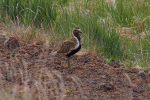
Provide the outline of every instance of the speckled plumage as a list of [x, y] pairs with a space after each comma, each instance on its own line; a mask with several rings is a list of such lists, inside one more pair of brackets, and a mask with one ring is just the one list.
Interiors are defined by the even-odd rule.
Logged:
[[70, 38], [62, 43], [62, 44], [58, 52], [56, 53], [66, 53], [66, 54], [70, 52], [70, 51], [74, 49], [78, 42], [76, 38], [74, 37], [72, 37]]
[[76, 52], [75, 51], [77, 48], [78, 50], [81, 45], [81, 42], [80, 33], [82, 33], [79, 27], [75, 27], [73, 30], [73, 32], [72, 37], [62, 43], [58, 51], [56, 52], [58, 53], [62, 53], [66, 54], [66, 56], [69, 57], [72, 55], [68, 56], [67, 55], [67, 54], [71, 53], [73, 50], [75, 53], [74, 54], [79, 51], [80, 50], [76, 51]]
[[80, 33], [82, 33], [79, 27], [74, 27], [73, 30], [72, 37], [62, 43], [60, 47], [56, 53], [61, 54], [65, 54], [68, 59], [68, 67], [70, 67], [69, 61], [69, 57], [70, 57], [76, 53], [81, 49], [81, 42]]

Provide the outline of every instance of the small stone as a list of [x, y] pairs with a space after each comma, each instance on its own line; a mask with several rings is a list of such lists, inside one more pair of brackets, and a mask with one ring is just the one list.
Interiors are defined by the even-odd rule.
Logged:
[[91, 98], [91, 100], [99, 100], [96, 98]]
[[6, 78], [6, 79], [9, 83], [12, 79], [10, 75], [7, 75]]
[[111, 60], [108, 64], [108, 65], [113, 67], [116, 68], [120, 67], [119, 61], [118, 61], [115, 59]]
[[139, 71], [138, 76], [143, 77], [141, 78], [145, 78], [146, 77], [146, 73], [143, 71]]
[[93, 80], [89, 82], [92, 84], [97, 84], [96, 80]]
[[139, 86], [133, 83], [132, 83], [128, 86], [130, 87], [134, 88], [132, 87], [136, 88]]
[[145, 91], [142, 89], [137, 88], [133, 88], [133, 92], [142, 93]]
[[7, 49], [16, 49], [14, 48], [19, 47], [19, 43], [17, 39], [14, 37], [9, 37], [3, 42], [5, 43], [3, 43], [6, 48], [7, 46]]
[[46, 59], [49, 61], [54, 60], [51, 58]]
[[133, 74], [134, 72], [136, 75], [139, 71], [139, 69], [137, 68], [133, 68], [131, 70]]
[[100, 84], [98, 89], [103, 90], [105, 92], [112, 90], [116, 89], [115, 88], [112, 84], [108, 83], [109, 84], [103, 83], [101, 84]]
[[98, 71], [97, 75], [101, 75], [103, 73], [99, 72]]

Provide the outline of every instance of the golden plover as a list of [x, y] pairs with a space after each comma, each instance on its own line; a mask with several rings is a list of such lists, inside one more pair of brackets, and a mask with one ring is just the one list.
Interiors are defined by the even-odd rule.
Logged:
[[76, 53], [81, 49], [81, 42], [80, 33], [82, 33], [80, 28], [78, 27], [74, 27], [73, 30], [72, 37], [67, 40], [63, 42], [58, 50], [52, 53], [52, 55], [59, 54], [65, 54], [67, 58], [68, 62], [68, 67], [70, 71], [70, 66], [69, 57], [70, 57]]

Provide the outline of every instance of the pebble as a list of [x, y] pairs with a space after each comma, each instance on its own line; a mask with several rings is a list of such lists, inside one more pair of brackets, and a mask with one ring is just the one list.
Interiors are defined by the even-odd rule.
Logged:
[[89, 82], [92, 84], [97, 84], [96, 80], [93, 80]]
[[143, 71], [139, 71], [138, 76], [143, 77], [141, 78], [145, 78], [146, 77], [146, 73]]
[[104, 83], [102, 83], [100, 84], [98, 89], [103, 90], [105, 92], [112, 90], [114, 90], [115, 89], [113, 85], [109, 83], [108, 84]]

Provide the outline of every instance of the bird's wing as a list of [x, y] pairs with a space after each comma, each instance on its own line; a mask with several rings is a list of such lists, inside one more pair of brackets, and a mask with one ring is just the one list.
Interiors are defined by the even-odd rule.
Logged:
[[58, 52], [59, 53], [68, 53], [73, 49], [75, 48], [77, 42], [75, 38], [71, 38], [69, 39], [62, 43], [62, 44]]

